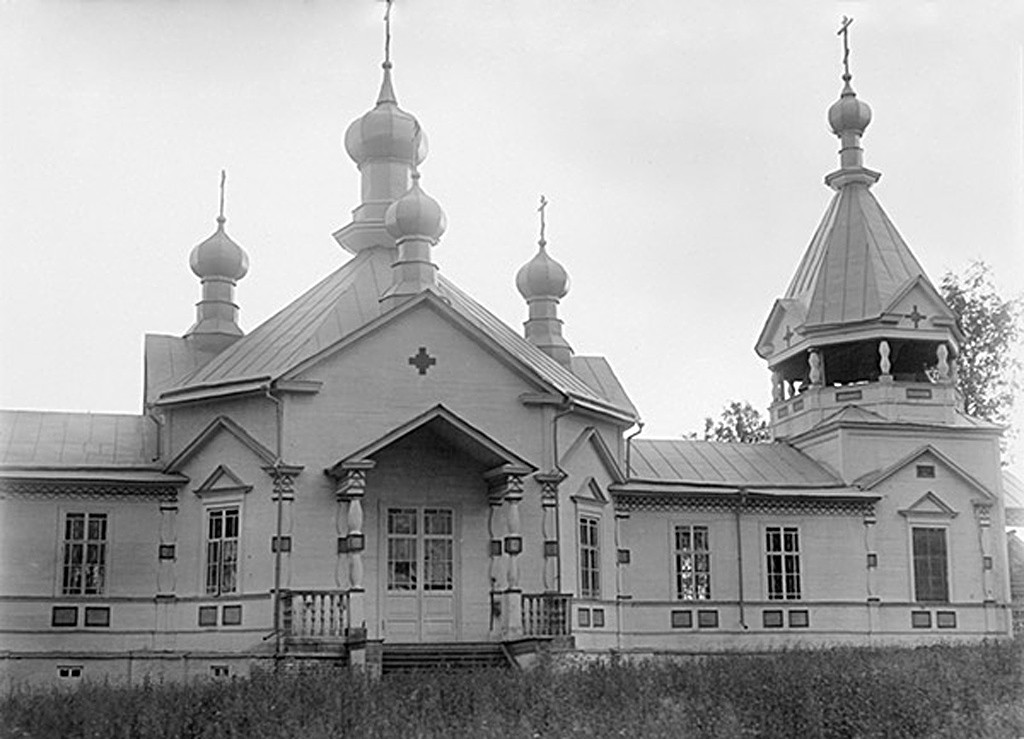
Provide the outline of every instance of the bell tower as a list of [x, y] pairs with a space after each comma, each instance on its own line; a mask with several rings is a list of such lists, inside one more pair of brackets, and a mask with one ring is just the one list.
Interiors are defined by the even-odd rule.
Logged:
[[956, 385], [956, 365], [963, 337], [956, 319], [870, 190], [882, 175], [864, 166], [861, 139], [872, 118], [871, 108], [854, 93], [849, 70], [848, 21], [840, 31], [844, 42], [844, 73], [840, 97], [827, 111], [831, 132], [840, 140], [840, 167], [825, 177], [825, 182], [835, 193], [783, 297], [775, 301], [755, 347], [772, 372], [771, 428], [775, 439], [790, 439], [850, 407], [883, 421], [952, 424], [959, 415]]

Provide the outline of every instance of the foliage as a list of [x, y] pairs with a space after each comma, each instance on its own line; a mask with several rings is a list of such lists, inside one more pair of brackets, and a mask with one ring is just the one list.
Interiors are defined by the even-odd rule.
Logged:
[[14, 692], [0, 705], [0, 735], [42, 737], [412, 737], [563, 737], [567, 736], [722, 737], [749, 736], [796, 737], [968, 737], [1024, 735], [1024, 644], [1003, 642], [957, 646], [931, 646], [914, 649], [840, 648], [695, 658], [683, 662], [607, 660], [577, 667], [546, 663], [531, 671], [504, 670], [389, 675], [374, 683], [344, 669], [326, 667], [255, 673], [251, 678], [183, 684], [145, 684], [133, 687], [86, 683], [76, 691]]
[[710, 417], [705, 418], [704, 439], [713, 441], [751, 443], [765, 442], [770, 441], [770, 435], [767, 423], [758, 410], [753, 407], [749, 402], [732, 401], [722, 412], [717, 423]]
[[1024, 298], [1020, 296], [1004, 299], [998, 293], [992, 281], [991, 269], [985, 262], [975, 261], [961, 274], [947, 272], [942, 279], [940, 290], [947, 305], [958, 315], [965, 338], [958, 363], [959, 387], [964, 397], [964, 411], [970, 415], [1000, 423], [1008, 421], [1016, 393], [1020, 390], [1020, 360], [1016, 353], [1023, 335]]

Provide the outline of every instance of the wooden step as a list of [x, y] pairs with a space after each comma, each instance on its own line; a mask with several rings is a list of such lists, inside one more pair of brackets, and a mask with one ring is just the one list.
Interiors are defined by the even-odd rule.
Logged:
[[385, 674], [393, 672], [441, 669], [468, 669], [505, 668], [509, 666], [508, 659], [500, 644], [487, 642], [432, 643], [428, 644], [416, 643], [408, 644], [384, 642], [382, 657], [382, 670]]

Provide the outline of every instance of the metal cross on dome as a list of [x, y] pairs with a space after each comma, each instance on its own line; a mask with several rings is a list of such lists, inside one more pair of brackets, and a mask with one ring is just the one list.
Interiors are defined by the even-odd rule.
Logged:
[[854, 20], [846, 16], [843, 16], [840, 29], [837, 34], [843, 36], [843, 45], [844, 53], [843, 57], [844, 73], [844, 78], [850, 78], [849, 65], [848, 29]]
[[429, 355], [426, 348], [421, 346], [418, 350], [417, 354], [408, 359], [408, 364], [415, 367], [420, 375], [425, 375], [430, 367], [436, 365], [437, 359]]
[[791, 328], [791, 327], [787, 325], [785, 335], [784, 333], [783, 338], [786, 342], [788, 348], [791, 344], [791, 341], [794, 335], [794, 333]]

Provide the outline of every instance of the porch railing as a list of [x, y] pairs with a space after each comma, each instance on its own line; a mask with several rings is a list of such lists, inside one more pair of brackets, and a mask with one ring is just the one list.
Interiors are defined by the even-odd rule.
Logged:
[[347, 591], [337, 590], [286, 590], [281, 592], [281, 606], [282, 612], [281, 629], [287, 635], [297, 637], [345, 637], [348, 632], [349, 596]]
[[528, 636], [571, 636], [571, 606], [572, 596], [567, 594], [549, 593], [532, 594], [524, 593], [522, 597], [522, 613], [524, 634]]

